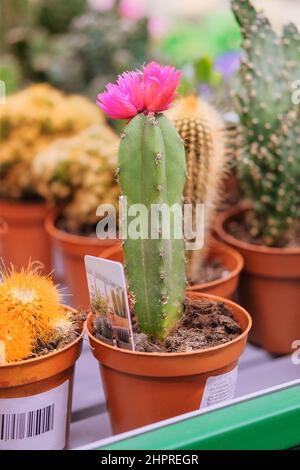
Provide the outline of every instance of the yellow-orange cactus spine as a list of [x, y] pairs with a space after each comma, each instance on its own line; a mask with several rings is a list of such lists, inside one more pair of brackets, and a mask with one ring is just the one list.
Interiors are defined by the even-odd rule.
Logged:
[[38, 342], [41, 344], [46, 344], [55, 340], [62, 330], [72, 323], [61, 303], [60, 295], [56, 287], [50, 277], [43, 276], [31, 264], [27, 269], [23, 269], [18, 272], [12, 268], [2, 272], [2, 281], [0, 284], [0, 341], [4, 342], [5, 346], [5, 354], [6, 362], [12, 362], [24, 359], [32, 355], [34, 348]]

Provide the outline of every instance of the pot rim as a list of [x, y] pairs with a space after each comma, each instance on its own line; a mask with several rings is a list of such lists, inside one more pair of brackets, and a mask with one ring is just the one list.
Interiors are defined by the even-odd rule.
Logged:
[[[76, 339], [69, 344], [60, 349], [41, 356], [36, 357], [29, 359], [25, 359], [21, 361], [14, 362], [6, 364], [0, 366], [0, 369], [4, 370], [4, 368], [8, 368], [19, 367], [23, 365], [26, 365], [38, 362], [60, 354], [72, 347], [79, 342], [80, 342], [83, 337], [85, 333], [85, 325], [86, 321], [84, 321], [82, 326], [82, 330], [81, 332]], [[77, 312], [76, 310], [71, 307], [64, 305], [63, 305], [66, 309], [74, 313]]]
[[212, 237], [211, 243], [210, 247], [208, 251], [209, 254], [211, 249], [213, 252], [214, 246], [220, 247], [223, 252], [227, 251], [226, 252], [236, 260], [236, 267], [232, 270], [228, 270], [231, 272], [225, 277], [219, 278], [212, 281], [190, 285], [187, 288], [188, 291], [199, 290], [199, 288], [204, 289], [208, 289], [213, 287], [218, 286], [233, 279], [239, 275], [244, 267], [244, 260], [241, 254], [237, 250], [223, 242]]
[[36, 208], [37, 207], [46, 206], [47, 204], [46, 200], [30, 200], [14, 199], [4, 198], [0, 198], [0, 204], [6, 205], [11, 207], [14, 206], [18, 207], [25, 206]]
[[98, 244], [100, 247], [101, 243], [103, 244], [107, 244], [107, 248], [115, 243], [116, 239], [110, 239], [102, 240], [96, 237], [89, 237], [81, 235], [72, 234], [58, 228], [55, 224], [58, 217], [62, 212], [62, 208], [55, 208], [50, 210], [45, 219], [45, 228], [48, 234], [55, 239], [65, 242], [72, 243], [79, 245], [93, 245]]
[[[220, 285], [230, 281], [239, 275], [242, 270], [244, 266], [244, 260], [242, 256], [236, 249], [232, 247], [220, 240], [217, 240], [215, 237], [211, 236], [211, 240], [208, 252], [209, 253], [214, 250], [214, 247], [217, 247], [224, 252], [226, 251], [231, 257], [235, 259], [236, 263], [236, 267], [230, 271], [228, 275], [223, 278], [219, 278], [212, 281], [190, 285], [187, 288], [188, 291], [192, 291], [202, 289], [206, 289]], [[106, 258], [107, 254], [111, 255], [111, 251], [113, 254], [114, 252], [122, 249], [122, 245], [120, 241], [120, 244], [106, 248], [99, 256]]]
[[49, 207], [46, 201], [41, 200], [37, 201], [31, 201], [13, 200], [0, 198], [0, 207], [1, 215], [6, 221], [10, 226], [10, 224], [14, 225], [17, 220], [26, 225], [29, 224], [38, 224], [42, 222], [46, 217], [49, 211]]
[[197, 293], [193, 292], [192, 294], [197, 297], [207, 298], [216, 301], [222, 301], [230, 307], [233, 305], [241, 311], [247, 320], [248, 324], [244, 331], [236, 338], [223, 344], [205, 349], [201, 349], [193, 351], [187, 352], [160, 353], [156, 352], [151, 353], [127, 350], [108, 345], [102, 342], [94, 336], [90, 329], [90, 325], [92, 317], [92, 312], [90, 312], [85, 323], [84, 328], [87, 332], [88, 335], [91, 340], [99, 344], [103, 347], [116, 351], [120, 352], [122, 354], [133, 355], [141, 357], [159, 357], [163, 358], [174, 357], [184, 357], [198, 355], [205, 355], [208, 353], [215, 352], [230, 346], [246, 338], [251, 328], [252, 324], [252, 319], [248, 312], [242, 307], [238, 304], [228, 299], [218, 296], [211, 294], [201, 293]]
[[250, 210], [251, 206], [250, 202], [246, 200], [242, 201], [231, 208], [219, 214], [215, 221], [214, 228], [216, 232], [224, 242], [244, 250], [257, 253], [263, 253], [269, 255], [293, 255], [300, 254], [300, 248], [294, 247], [283, 248], [275, 247], [269, 247], [265, 245], [255, 245], [238, 239], [232, 235], [227, 232], [224, 226], [228, 220], [244, 212]]

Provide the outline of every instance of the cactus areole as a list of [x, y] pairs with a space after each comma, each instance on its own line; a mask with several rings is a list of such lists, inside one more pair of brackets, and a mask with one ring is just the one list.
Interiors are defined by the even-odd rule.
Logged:
[[[186, 168], [184, 146], [175, 128], [162, 113], [172, 105], [181, 76], [180, 72], [169, 66], [162, 66], [153, 62], [143, 67], [142, 71], [127, 72], [119, 77], [116, 84], [108, 84], [105, 92], [98, 95], [98, 104], [110, 117], [118, 119], [130, 119], [122, 135], [119, 153], [119, 178], [123, 196], [127, 196], [128, 224], [134, 218], [130, 213], [130, 207], [137, 204], [143, 205], [148, 210], [140, 218], [140, 234], [148, 234], [137, 239], [130, 236], [130, 231], [124, 241], [124, 250], [130, 293], [134, 302], [134, 310], [139, 322], [139, 326], [143, 332], [159, 340], [164, 338], [182, 314], [185, 285], [185, 273], [184, 242], [182, 237], [178, 238], [174, 232], [174, 213], [170, 218], [169, 237], [163, 237], [161, 227], [162, 219], [158, 216], [155, 221], [151, 216], [151, 207], [167, 205], [169, 208], [182, 205], [182, 199], [186, 176]], [[156, 238], [150, 237], [154, 223], [159, 234]]]

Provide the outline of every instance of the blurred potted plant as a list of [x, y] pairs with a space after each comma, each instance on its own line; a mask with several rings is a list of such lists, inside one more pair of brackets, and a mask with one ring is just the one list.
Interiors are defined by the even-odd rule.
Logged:
[[299, 228], [300, 219], [299, 154], [299, 106], [292, 103], [293, 83], [300, 76], [299, 61], [300, 36], [295, 26], [291, 24], [285, 27], [281, 37], [275, 33], [266, 17], [256, 11], [248, 0], [233, 0], [232, 7], [244, 37], [243, 47], [245, 52], [240, 71], [240, 85], [235, 95], [235, 105], [240, 117], [243, 145], [240, 149], [239, 166], [239, 173], [243, 188], [249, 202], [245, 205], [238, 206], [220, 216], [217, 226], [217, 232], [221, 239], [240, 251], [245, 260], [245, 267], [240, 284], [240, 299], [242, 304], [252, 312], [254, 322], [251, 339], [272, 353], [283, 354], [292, 352], [292, 344], [300, 328], [299, 306], [300, 298], [300, 251]]
[[66, 280], [73, 296], [75, 307], [88, 308], [89, 304], [89, 299], [85, 281], [84, 256], [89, 254], [96, 256], [105, 248], [115, 243], [114, 240], [97, 238], [96, 227], [99, 217], [96, 210], [100, 204], [112, 204], [118, 209], [119, 188], [115, 176], [115, 171], [117, 164], [117, 149], [120, 138], [105, 124], [90, 127], [74, 137], [58, 140], [37, 155], [34, 164], [34, 173], [38, 182], [37, 187], [40, 194], [57, 209], [50, 212], [46, 220], [46, 229], [54, 244], [61, 252]]
[[40, 274], [38, 269], [32, 265], [17, 272], [12, 268], [1, 273], [2, 277], [0, 284], [0, 407], [2, 430], [0, 445], [1, 450], [55, 449], [60, 450], [67, 446], [71, 407], [74, 369], [75, 363], [80, 354], [82, 346], [82, 322], [78, 312], [60, 304], [60, 294], [50, 278]]
[[7, 98], [5, 106], [1, 106], [0, 111], [1, 140], [0, 147], [0, 217], [5, 220], [8, 230], [8, 235], [3, 240], [4, 261], [8, 266], [11, 261], [16, 268], [27, 266], [30, 259], [42, 261], [45, 273], [51, 271], [51, 261], [49, 240], [44, 228], [44, 221], [47, 211], [46, 204], [39, 194], [37, 186], [38, 181], [32, 170], [33, 161], [38, 151], [46, 147], [54, 140], [60, 137], [72, 135], [90, 125], [97, 122], [102, 122], [103, 118], [86, 99], [79, 96], [67, 96], [45, 84], [43, 85], [34, 85]]
[[82, 92], [92, 96], [118, 73], [131, 65], [141, 65], [147, 58], [149, 43], [149, 37], [146, 19], [137, 19], [124, 18], [120, 13], [120, 2], [115, 0], [111, 8], [103, 11], [90, 7], [88, 2], [81, 0], [68, 2], [41, 0], [35, 6], [35, 10], [31, 16], [31, 20], [21, 27], [13, 29], [8, 35], [7, 41], [11, 51], [19, 59], [24, 75], [30, 79], [47, 81], [67, 92]]
[[198, 292], [205, 292], [228, 298], [232, 297], [238, 284], [240, 272], [243, 266], [243, 261], [238, 252], [213, 239], [211, 235], [213, 221], [217, 210], [223, 197], [223, 184], [226, 177], [228, 164], [227, 143], [227, 133], [224, 121], [214, 107], [194, 95], [180, 99], [168, 113], [185, 145], [185, 149], [187, 168], [187, 178], [184, 189], [184, 195], [185, 203], [192, 204], [194, 220], [196, 215], [197, 204], [204, 204], [204, 245], [202, 249], [186, 251], [187, 267], [187, 279], [190, 285], [189, 289]]
[[[134, 204], [144, 205], [147, 210], [147, 216], [140, 218], [141, 233], [147, 235], [137, 239], [129, 233], [124, 242], [126, 269], [133, 312], [138, 322], [138, 330], [135, 336], [136, 350], [130, 351], [105, 344], [96, 338], [97, 326], [91, 313], [87, 326], [93, 354], [100, 362], [113, 431], [120, 432], [199, 408], [210, 377], [228, 374], [231, 381], [240, 355], [244, 348], [251, 321], [247, 313], [233, 302], [209, 295], [192, 293], [190, 300], [185, 300], [185, 267], [183, 238], [175, 236], [172, 219], [169, 238], [162, 236], [162, 222], [157, 221], [160, 236], [152, 239], [148, 230], [148, 217], [152, 204], [181, 207], [186, 174], [184, 146], [175, 128], [162, 113], [172, 105], [181, 74], [170, 66], [161, 66], [154, 62], [143, 67], [143, 71], [128, 72], [119, 77], [116, 85], [109, 85], [106, 92], [98, 96], [98, 103], [112, 119], [131, 119], [124, 131], [119, 153], [119, 177], [123, 196], [127, 197], [128, 208]], [[216, 337], [213, 325], [218, 325]]]

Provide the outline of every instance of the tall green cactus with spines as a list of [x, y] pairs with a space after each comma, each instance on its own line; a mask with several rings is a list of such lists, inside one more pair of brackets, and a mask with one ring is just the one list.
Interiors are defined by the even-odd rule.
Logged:
[[[128, 208], [134, 204], [144, 204], [148, 210], [147, 216], [141, 215], [141, 227], [146, 233], [146, 226], [151, 231], [151, 217], [150, 212], [152, 204], [182, 205], [182, 197], [186, 176], [186, 170], [184, 146], [175, 129], [166, 117], [162, 114], [150, 115], [138, 114], [129, 123], [125, 129], [120, 145], [119, 160], [119, 178], [123, 195], [127, 197]], [[173, 229], [172, 216], [171, 223], [170, 239], [164, 239], [161, 235], [157, 240], [147, 236], [148, 230], [145, 239], [134, 239], [129, 236], [124, 241], [124, 251], [130, 291], [135, 303], [134, 308], [141, 330], [147, 334], [158, 339], [163, 339], [181, 316], [184, 297], [185, 283], [185, 273], [184, 244], [183, 239], [176, 239]], [[128, 224], [136, 217], [128, 217]]]
[[240, 118], [243, 146], [240, 153], [239, 170], [242, 184], [246, 194], [252, 200], [255, 217], [250, 218], [251, 235], [261, 237], [265, 244], [272, 246], [280, 244], [288, 231], [299, 217], [300, 194], [299, 183], [300, 154], [299, 149], [300, 138], [299, 127], [299, 106], [292, 103], [293, 82], [300, 78], [300, 38], [297, 28], [292, 24], [285, 27], [281, 36], [276, 35], [265, 15], [256, 11], [249, 0], [232, 0], [232, 8], [240, 27], [244, 39], [243, 46], [245, 52], [240, 69], [240, 82], [234, 97], [235, 106]]

